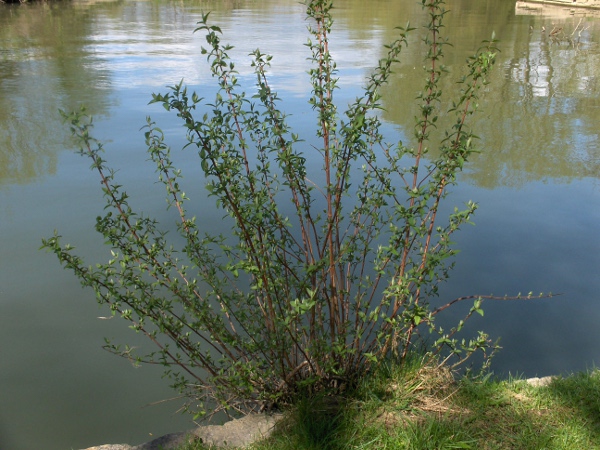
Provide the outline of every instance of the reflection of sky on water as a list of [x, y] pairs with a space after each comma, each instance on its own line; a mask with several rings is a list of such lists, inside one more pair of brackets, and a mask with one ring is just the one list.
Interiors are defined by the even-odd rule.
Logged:
[[[93, 63], [98, 68], [110, 71], [112, 75], [111, 84], [118, 89], [141, 87], [160, 87], [178, 82], [183, 78], [186, 84], [197, 85], [208, 83], [212, 77], [205, 56], [201, 54], [200, 49], [207, 46], [203, 31], [192, 32], [199, 17], [189, 16], [184, 23], [176, 27], [157, 30], [157, 25], [130, 22], [117, 24], [111, 20], [99, 20], [94, 33], [85, 48], [94, 58]], [[248, 10], [234, 11], [230, 17], [210, 16], [209, 23], [218, 23], [223, 32], [222, 43], [235, 46], [228, 53], [236, 65], [240, 82], [244, 85], [255, 82], [251, 53], [257, 48], [262, 52], [273, 56], [268, 72], [276, 90], [297, 95], [306, 95], [309, 89], [307, 71], [311, 51], [305, 46], [308, 36], [302, 10], [298, 7], [292, 10], [268, 15], [258, 15]], [[371, 68], [376, 64], [383, 38], [381, 30], [372, 30], [370, 39], [352, 40], [342, 22], [338, 22], [334, 33], [335, 43], [331, 45], [331, 51], [341, 71], [340, 87], [356, 87], [364, 84], [365, 69]]]
[[[552, 374], [558, 366], [572, 370], [582, 370], [600, 361], [597, 343], [597, 324], [600, 319], [599, 297], [600, 279], [594, 275], [599, 267], [600, 239], [594, 232], [600, 222], [600, 185], [594, 178], [582, 178], [565, 185], [550, 183], [546, 180], [528, 183], [525, 187], [516, 191], [512, 188], [498, 187], [492, 190], [477, 190], [475, 194], [480, 207], [474, 217], [475, 227], [467, 227], [456, 237], [460, 253], [449, 284], [442, 289], [442, 299], [463, 295], [466, 289], [470, 293], [499, 295], [534, 292], [559, 293], [563, 295], [543, 300], [506, 302], [484, 301], [485, 316], [467, 325], [470, 330], [483, 329], [494, 337], [501, 337], [501, 344], [504, 348], [493, 361], [493, 368], [503, 374], [519, 372], [528, 376]], [[473, 193], [468, 186], [462, 185], [453, 189], [458, 199]], [[459, 317], [459, 309], [450, 313], [453, 318]], [[580, 199], [586, 199], [586, 205], [580, 204]]]
[[[174, 432], [184, 420], [173, 416], [174, 403], [166, 403], [161, 411], [140, 406], [173, 394], [152, 368], [130, 369], [129, 364], [99, 350], [104, 335], [130, 342], [131, 334], [119, 320], [97, 321], [106, 311], [97, 309], [92, 292], [81, 290], [78, 281], [49, 255], [39, 251], [40, 239], [56, 228], [92, 263], [107, 256], [100, 237], [94, 232], [94, 219], [103, 209], [97, 178], [87, 170], [89, 164], [71, 151], [57, 110], [86, 103], [97, 119], [95, 132], [105, 143], [106, 157], [131, 195], [131, 205], [165, 222], [173, 218], [164, 209], [163, 191], [145, 152], [141, 127], [150, 113], [166, 133], [177, 160], [186, 171], [184, 183], [198, 216], [221, 232], [221, 213], [213, 214], [203, 203], [203, 188], [193, 151], [177, 152], [185, 140], [180, 122], [159, 105], [147, 106], [151, 92], [166, 92], [165, 86], [184, 81], [209, 100], [214, 94], [214, 81], [200, 47], [206, 43], [201, 33], [192, 34], [200, 15], [198, 4], [126, 1], [102, 5], [80, 17], [63, 2], [52, 18], [34, 13], [51, 5], [30, 4], [22, 20], [35, 33], [47, 24], [47, 33], [0, 53], [0, 137], [11, 137], [0, 141], [0, 190], [2, 250], [0, 261], [0, 341], [12, 343], [2, 355], [10, 369], [0, 374], [0, 404], [15, 405], [7, 412], [0, 409], [0, 424], [22, 448], [80, 448], [105, 442], [143, 442], [149, 433]], [[500, 18], [498, 0], [456, 0], [457, 9], [466, 12], [454, 22], [450, 13], [448, 30], [460, 30], [462, 43], [450, 51], [475, 44], [478, 27], [490, 28], [479, 14], [486, 4], [505, 31], [492, 85], [486, 93], [476, 131], [483, 136], [484, 153], [474, 159], [446, 204], [447, 211], [471, 198], [480, 204], [473, 227], [465, 226], [457, 236], [457, 266], [439, 301], [467, 294], [514, 294], [521, 290], [565, 292], [560, 298], [528, 303], [485, 302], [486, 315], [467, 326], [501, 336], [505, 348], [494, 363], [494, 369], [538, 375], [582, 369], [599, 360], [598, 348], [600, 240], [597, 231], [600, 215], [597, 73], [600, 66], [596, 31], [590, 27], [590, 43], [575, 49], [547, 44], [538, 33], [545, 19], [536, 19], [533, 35], [527, 34], [528, 24]], [[273, 89], [278, 90], [291, 124], [307, 141], [300, 144], [313, 156], [314, 113], [305, 101], [309, 91], [307, 35], [301, 7], [295, 0], [273, 0], [284, 6], [246, 9], [213, 13], [210, 20], [224, 29], [223, 42], [231, 42], [242, 86], [255, 84], [248, 54], [257, 47], [274, 56], [270, 72]], [[340, 110], [353, 99], [369, 68], [374, 66], [394, 20], [416, 3], [390, 0], [364, 6], [376, 19], [339, 15], [331, 50], [339, 65], [341, 90], [336, 93]], [[383, 92], [385, 134], [412, 138], [414, 93], [423, 87], [422, 48], [418, 42], [403, 53], [395, 80]], [[311, 169], [320, 170], [319, 158], [313, 158]], [[454, 80], [443, 88], [451, 93]], [[38, 423], [33, 434], [29, 424]]]

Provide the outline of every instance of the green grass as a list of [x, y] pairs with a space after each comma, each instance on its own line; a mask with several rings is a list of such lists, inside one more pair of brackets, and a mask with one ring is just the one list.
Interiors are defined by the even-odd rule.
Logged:
[[[447, 370], [434, 368], [421, 362], [412, 363], [402, 368], [389, 365], [371, 377], [346, 398], [324, 396], [304, 400], [285, 413], [271, 437], [252, 446], [251, 450], [412, 449], [416, 450], [441, 449], [534, 449], [600, 449], [600, 370], [596, 369], [566, 377], [557, 377], [547, 386], [535, 387], [520, 379], [498, 381], [491, 376], [475, 379], [466, 377], [456, 380]], [[198, 444], [191, 444], [180, 450], [200, 450], [206, 448]]]

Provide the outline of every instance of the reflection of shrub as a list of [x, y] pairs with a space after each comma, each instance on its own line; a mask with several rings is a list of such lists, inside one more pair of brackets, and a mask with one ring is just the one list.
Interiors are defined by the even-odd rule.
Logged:
[[[297, 394], [327, 389], [338, 391], [350, 386], [374, 364], [393, 354], [403, 358], [422, 329], [435, 333], [432, 350], [463, 359], [475, 351], [489, 347], [483, 332], [473, 342], [457, 342], [453, 337], [463, 324], [447, 332], [434, 325], [435, 316], [458, 299], [434, 310], [428, 303], [452, 266], [451, 235], [470, 218], [476, 207], [471, 203], [440, 221], [438, 207], [471, 153], [474, 136], [466, 125], [495, 57], [492, 41], [468, 61], [466, 73], [450, 113], [457, 119], [439, 144], [439, 157], [428, 161], [429, 130], [435, 126], [442, 93], [437, 86], [445, 72], [441, 61], [446, 42], [440, 35], [444, 13], [442, 0], [423, 0], [428, 16], [424, 41], [428, 46], [425, 87], [419, 96], [420, 112], [415, 128], [415, 147], [385, 142], [379, 129], [380, 88], [388, 81], [412, 27], [398, 28], [398, 38], [387, 47], [387, 53], [367, 81], [363, 95], [340, 116], [333, 100], [337, 82], [335, 63], [328, 50], [332, 22], [330, 1], [312, 0], [307, 2], [312, 59], [310, 104], [317, 117], [318, 148], [306, 144], [289, 128], [265, 73], [271, 58], [256, 49], [252, 63], [257, 77], [256, 92], [251, 98], [239, 88], [234, 65], [220, 39], [221, 31], [204, 16], [197, 31], [206, 32], [208, 62], [220, 89], [210, 104], [179, 84], [152, 100], [177, 113], [187, 129], [188, 146], [197, 149], [209, 193], [226, 213], [225, 228], [233, 228], [232, 236], [205, 234], [199, 217], [189, 214], [193, 204], [183, 192], [181, 171], [173, 166], [161, 130], [149, 119], [145, 134], [148, 150], [167, 193], [168, 205], [179, 214], [178, 230], [186, 244], [175, 250], [155, 220], [133, 212], [126, 195], [101, 156], [102, 145], [90, 136], [91, 120], [79, 112], [67, 116], [83, 154], [91, 159], [102, 180], [108, 213], [97, 219], [97, 229], [111, 246], [111, 260], [94, 268], [85, 266], [69, 245], [62, 247], [58, 234], [44, 241], [65, 266], [73, 270], [85, 286], [94, 287], [100, 303], [105, 303], [158, 346], [158, 351], [135, 360], [164, 364], [176, 387], [190, 396], [192, 409], [203, 412], [203, 399], [216, 400], [216, 409], [223, 407], [246, 411], [291, 399]], [[313, 182], [305, 160], [322, 157], [324, 183]], [[107, 344], [111, 351], [132, 358], [131, 349]], [[479, 298], [467, 316], [481, 311]], [[197, 108], [204, 105], [209, 112], [200, 117]], [[291, 204], [294, 212], [290, 216], [281, 212]]]

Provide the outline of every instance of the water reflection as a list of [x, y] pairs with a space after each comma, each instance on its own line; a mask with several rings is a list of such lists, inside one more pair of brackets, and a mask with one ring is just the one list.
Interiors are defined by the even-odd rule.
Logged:
[[[56, 148], [66, 147], [66, 136], [57, 109], [72, 109], [84, 102], [94, 115], [106, 114], [108, 106], [121, 100], [111, 97], [113, 90], [153, 86], [159, 89], [169, 81], [175, 82], [173, 73], [194, 85], [206, 83], [210, 76], [200, 62], [201, 37], [190, 33], [194, 24], [181, 3], [97, 3], [67, 9], [56, 4], [7, 6], [0, 17], [0, 38], [4, 42], [0, 71], [0, 139], [0, 182], [27, 182], [56, 170]], [[487, 151], [475, 160], [469, 177], [480, 186], [521, 185], [528, 180], [598, 176], [599, 170], [596, 124], [598, 120], [598, 99], [590, 93], [596, 92], [600, 58], [598, 51], [598, 23], [590, 19], [517, 16], [509, 3], [474, 2], [462, 1], [451, 4], [454, 13], [447, 16], [446, 28], [458, 51], [448, 52], [445, 63], [456, 79], [461, 73], [463, 61], [482, 40], [490, 37], [489, 23], [494, 23], [496, 35], [501, 38], [498, 67], [492, 79], [493, 87], [480, 104], [484, 114], [475, 127], [485, 139], [481, 144]], [[305, 28], [301, 6], [290, 2], [210, 2], [194, 2], [199, 7], [216, 9], [213, 19], [222, 24], [226, 38], [235, 42], [241, 76], [252, 82], [249, 53], [261, 42], [263, 47], [276, 50], [272, 72], [275, 89], [300, 96], [306, 96], [305, 57], [300, 46], [295, 52], [276, 44], [277, 39], [284, 36], [287, 42], [305, 42]], [[341, 86], [360, 86], [366, 66], [374, 66], [376, 55], [383, 56], [380, 45], [394, 38], [393, 26], [411, 19], [414, 26], [425, 19], [417, 3], [380, 1], [370, 5], [354, 0], [339, 7], [335, 18], [344, 25], [337, 32], [342, 42], [352, 42], [352, 47], [332, 47], [339, 64], [345, 71]], [[402, 65], [384, 94], [385, 119], [400, 126], [408, 137], [418, 108], [412, 97], [423, 87], [422, 59], [423, 46], [415, 32], [408, 50], [401, 55]], [[550, 39], [550, 30], [556, 27], [581, 32], [577, 47]], [[292, 15], [295, 20], [273, 21], [274, 13]], [[443, 87], [447, 93], [457, 91], [450, 78]], [[539, 152], [516, 150], [538, 148]], [[235, 35], [243, 27], [245, 36]], [[45, 119], [32, 121], [33, 116]]]
[[528, 181], [552, 179], [556, 180], [600, 176], [600, 158], [597, 125], [600, 112], [596, 81], [600, 72], [598, 49], [598, 22], [589, 22], [577, 46], [570, 42], [553, 40], [547, 31], [558, 27], [574, 31], [579, 23], [569, 18], [559, 23], [541, 18], [529, 18], [525, 24], [518, 23], [513, 34], [518, 36], [500, 55], [499, 64], [501, 68], [493, 81], [497, 89], [491, 90], [482, 106], [491, 112], [477, 125], [485, 140], [486, 153], [476, 160], [472, 177], [479, 185], [492, 188], [500, 185], [521, 186]]
[[2, 44], [2, 55], [0, 61], [0, 183], [28, 183], [43, 175], [56, 173], [57, 151], [66, 145], [67, 135], [58, 111], [59, 107], [70, 111], [83, 102], [89, 106], [91, 112], [97, 115], [105, 114], [109, 103], [109, 73], [95, 66], [95, 56], [85, 51], [85, 41], [92, 32], [93, 17], [86, 10], [65, 8], [63, 4], [45, 3], [32, 5], [2, 5], [0, 12], [0, 40]]
[[[143, 138], [138, 131], [147, 113], [155, 116], [170, 138], [181, 128], [158, 107], [147, 107], [150, 93], [184, 79], [202, 95], [209, 97], [210, 74], [200, 53], [203, 37], [192, 33], [202, 11], [215, 10], [210, 19], [222, 26], [226, 41], [232, 41], [242, 83], [253, 83], [248, 54], [257, 47], [274, 54], [271, 80], [283, 99], [282, 105], [302, 134], [311, 131], [313, 118], [303, 110], [307, 93], [305, 19], [297, 0], [166, 0], [140, 1], [131, 0], [0, 5], [0, 174], [1, 235], [0, 274], [0, 342], [12, 342], [2, 358], [7, 371], [0, 371], [0, 406], [11, 405], [10, 411], [0, 409], [1, 449], [78, 448], [106, 441], [140, 443], [151, 433], [176, 431], [172, 403], [156, 414], [139, 406], [172, 394], [148, 367], [133, 372], [129, 365], [99, 350], [103, 334], [130, 342], [130, 333], [116, 321], [99, 321], [93, 294], [80, 288], [75, 277], [61, 269], [53, 258], [38, 251], [39, 239], [57, 228], [81, 251], [103, 256], [92, 222], [101, 209], [97, 181], [86, 170], [88, 163], [64, 150], [71, 147], [57, 109], [73, 109], [83, 102], [98, 119], [97, 132], [106, 140], [111, 164], [120, 168], [119, 179], [136, 193], [135, 204], [150, 214], [163, 210], [164, 201], [155, 202], [146, 188], [156, 181], [151, 169], [144, 165]], [[465, 182], [456, 187], [457, 203], [472, 198], [481, 204], [475, 227], [458, 236], [461, 254], [446, 297], [475, 293], [512, 293], [527, 289], [567, 292], [560, 302], [487, 306], [484, 328], [507, 344], [497, 367], [531, 375], [583, 369], [598, 357], [597, 346], [599, 240], [596, 227], [600, 221], [598, 125], [599, 21], [585, 18], [578, 46], [549, 39], [554, 25], [572, 31], [581, 18], [514, 15], [514, 3], [495, 0], [453, 0], [445, 27], [454, 45], [445, 61], [454, 79], [462, 74], [462, 62], [494, 31], [501, 40], [498, 64], [475, 125], [484, 152], [472, 161]], [[414, 27], [425, 21], [418, 2], [411, 0], [345, 0], [338, 3], [332, 52], [339, 63], [342, 82], [338, 97], [340, 104], [352, 99], [367, 70], [384, 54], [380, 45], [395, 38], [393, 27], [409, 20]], [[408, 142], [417, 110], [414, 98], [423, 85], [423, 46], [415, 32], [394, 78], [385, 89], [383, 119]], [[457, 89], [451, 78], [442, 87], [447, 94]], [[29, 432], [34, 421], [38, 433]]]
[[[474, 124], [474, 129], [483, 138], [479, 145], [485, 151], [474, 159], [466, 176], [479, 186], [489, 188], [504, 186], [522, 186], [529, 181], [553, 179], [557, 180], [600, 176], [600, 162], [597, 125], [600, 111], [597, 95], [597, 81], [600, 70], [598, 49], [599, 27], [596, 21], [585, 22], [578, 46], [551, 39], [548, 32], [556, 26], [569, 30], [578, 30], [579, 19], [567, 18], [560, 22], [539, 17], [511, 17], [495, 31], [500, 38], [496, 72], [492, 74], [491, 89], [481, 98], [479, 115]], [[405, 93], [418, 91], [423, 87], [422, 52], [417, 44], [402, 55], [403, 65], [385, 91], [384, 102], [386, 108], [385, 119], [402, 126], [410, 124], [419, 107]], [[471, 44], [491, 37], [489, 25], [492, 19], [476, 21], [468, 27], [461, 26], [462, 15], [448, 15], [447, 28], [460, 51], [447, 52], [455, 56], [444, 60], [455, 81], [464, 71], [462, 63]], [[482, 3], [477, 17], [485, 17], [493, 13], [502, 15], [513, 12], [509, 4], [491, 10]], [[446, 95], [457, 91], [452, 79], [446, 79], [443, 88]], [[442, 118], [440, 130], [448, 126], [450, 118]], [[462, 2], [453, 7], [462, 11]], [[451, 97], [446, 96], [447, 106]]]

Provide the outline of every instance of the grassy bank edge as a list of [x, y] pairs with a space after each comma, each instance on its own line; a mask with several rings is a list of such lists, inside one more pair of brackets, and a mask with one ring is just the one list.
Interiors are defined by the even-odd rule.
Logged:
[[[345, 397], [318, 396], [305, 399], [287, 411], [270, 437], [251, 446], [251, 450], [385, 449], [600, 449], [600, 369], [594, 369], [564, 377], [554, 377], [546, 384], [536, 385], [518, 377], [500, 381], [491, 374], [475, 378], [467, 376], [457, 377], [446, 370], [421, 360], [415, 360], [401, 368], [390, 363], [373, 375], [353, 392]], [[179, 450], [201, 450], [211, 448], [197, 442], [179, 448]]]

